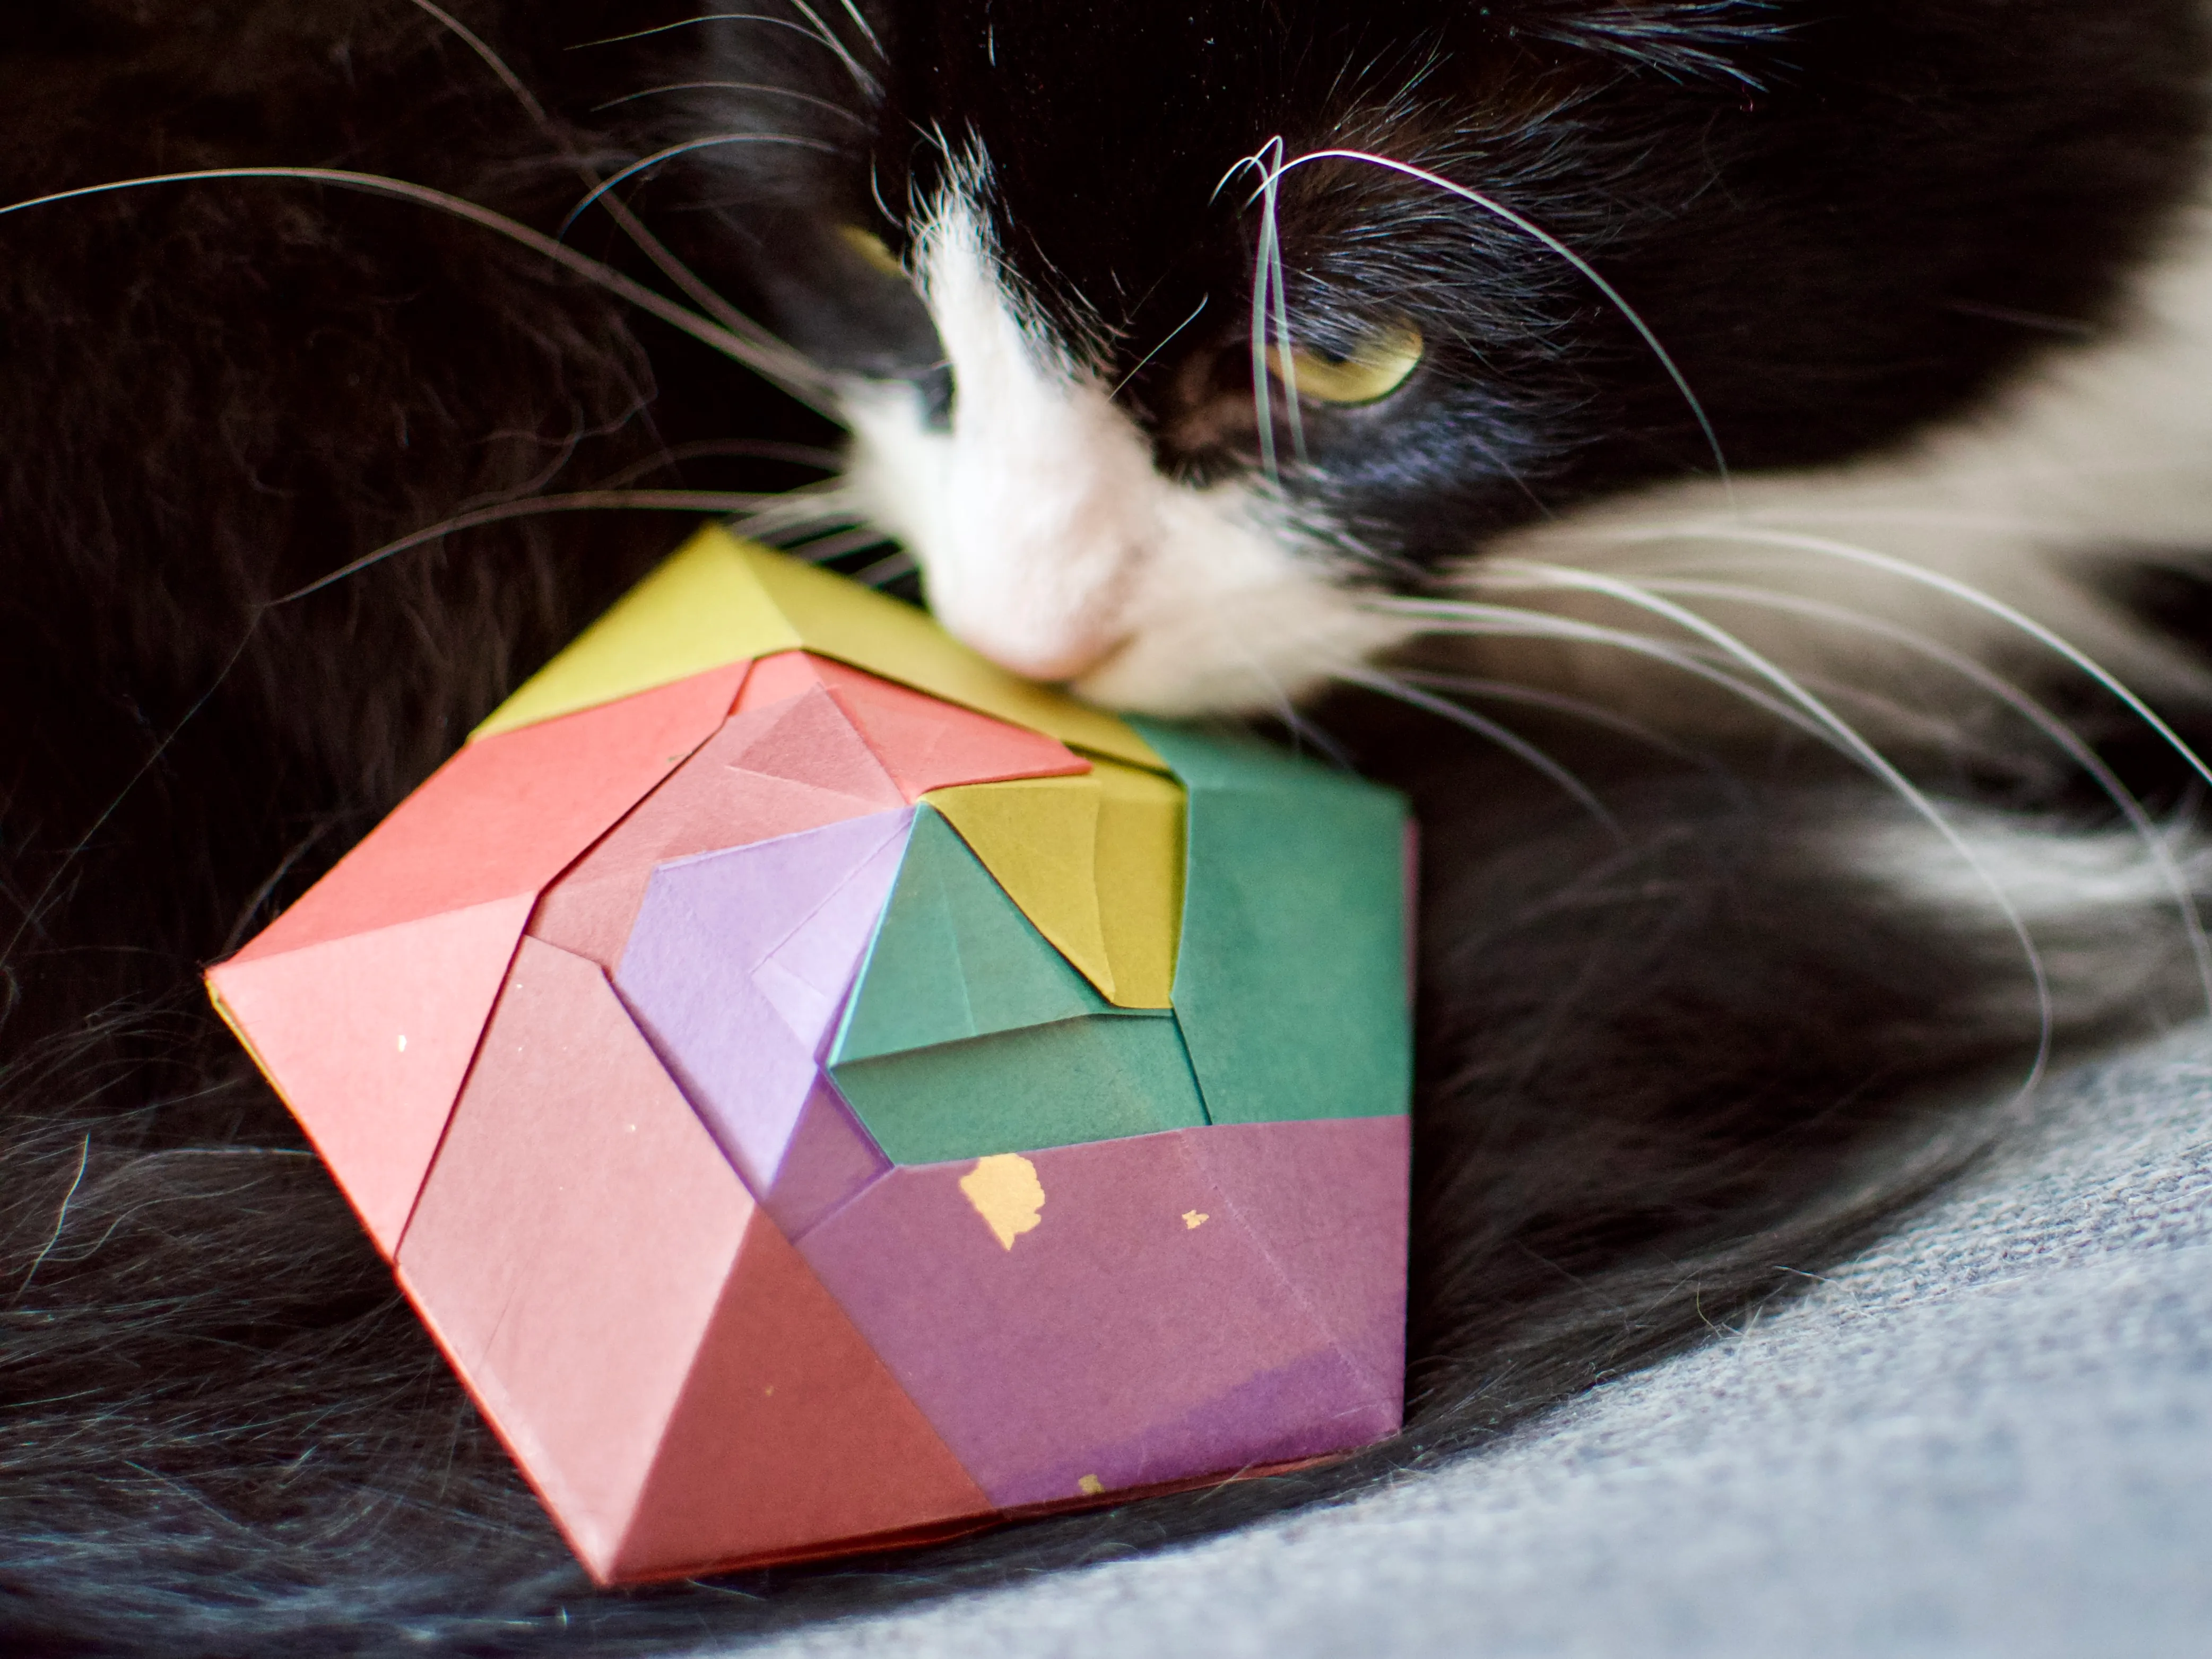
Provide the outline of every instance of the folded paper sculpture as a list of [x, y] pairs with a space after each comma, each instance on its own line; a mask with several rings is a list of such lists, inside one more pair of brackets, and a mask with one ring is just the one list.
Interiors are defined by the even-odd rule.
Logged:
[[1406, 818], [1395, 795], [1248, 740], [1112, 717], [1000, 673], [907, 606], [712, 529], [696, 538], [505, 704], [453, 758], [264, 933], [207, 976], [216, 1003], [298, 1117], [435, 1337], [594, 1577], [623, 1582], [946, 1536], [1005, 1514], [1197, 1481], [1336, 1452], [1392, 1433], [1401, 1421], [1409, 1066], [1404, 920]]

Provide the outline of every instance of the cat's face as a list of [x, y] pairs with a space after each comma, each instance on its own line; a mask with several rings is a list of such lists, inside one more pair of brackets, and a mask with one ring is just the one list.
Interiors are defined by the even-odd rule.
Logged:
[[700, 119], [776, 141], [713, 146], [723, 208], [750, 239], [739, 296], [839, 377], [858, 498], [918, 559], [931, 602], [953, 629], [1007, 665], [1110, 703], [1164, 712], [1274, 706], [1401, 632], [1368, 599], [1432, 583], [1499, 532], [1632, 484], [1698, 471], [1822, 462], [1859, 452], [1958, 405], [2022, 352], [2087, 315], [2189, 170], [2201, 49], [2191, 0], [2123, 0], [2130, 26], [2101, 30], [2057, 0], [1906, 0], [1834, 9], [1783, 0], [1534, 0], [1480, 7], [1425, 0], [1119, 0], [1109, 6], [903, 0], [823, 14], [821, 36], [732, 24], [715, 51], [729, 90]]

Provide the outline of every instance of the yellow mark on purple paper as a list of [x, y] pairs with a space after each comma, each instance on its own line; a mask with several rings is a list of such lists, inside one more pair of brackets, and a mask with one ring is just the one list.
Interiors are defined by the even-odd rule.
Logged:
[[1017, 1237], [1038, 1227], [1046, 1197], [1033, 1163], [1017, 1152], [983, 1157], [959, 1182], [963, 1194], [1006, 1250], [1011, 1251]]

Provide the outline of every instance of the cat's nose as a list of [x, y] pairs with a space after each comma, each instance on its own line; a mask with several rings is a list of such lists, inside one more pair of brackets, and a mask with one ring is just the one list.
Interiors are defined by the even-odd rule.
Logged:
[[1112, 655], [1123, 642], [1121, 630], [1105, 616], [1050, 615], [1044, 606], [1004, 602], [1015, 597], [1001, 594], [994, 604], [990, 595], [940, 601], [933, 595], [933, 605], [949, 630], [981, 654], [1013, 673], [1035, 681], [1056, 684], [1079, 680]]

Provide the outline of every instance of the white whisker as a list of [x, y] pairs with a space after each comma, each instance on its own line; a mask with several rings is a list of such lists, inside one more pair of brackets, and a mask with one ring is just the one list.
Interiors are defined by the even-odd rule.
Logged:
[[1196, 307], [1137, 362], [1108, 394], [1109, 400], [1117, 398], [1121, 392], [1149, 363], [1156, 359], [1205, 310], [1210, 297], [1202, 295]]
[[711, 90], [752, 93], [788, 99], [816, 107], [866, 130], [870, 124], [859, 113], [832, 100], [794, 89], [769, 84], [726, 81], [697, 81], [660, 85], [629, 93], [592, 106], [595, 114], [637, 100], [688, 90]]
[[1653, 660], [1718, 688], [1762, 713], [1829, 747], [1836, 746], [1833, 737], [1798, 709], [1718, 666], [1719, 653], [1528, 609], [1462, 601], [1385, 598], [1370, 601], [1368, 608], [1421, 620], [1426, 631], [1443, 635], [1600, 646]]
[[2032, 724], [2081, 769], [2119, 810], [2144, 847], [2181, 916], [2209, 1012], [2212, 1010], [2212, 939], [2209, 941], [2196, 897], [2170, 847], [2136, 796], [2076, 732], [2021, 690], [1976, 659], [1923, 634], [1883, 619], [1804, 597], [1723, 583], [1654, 580], [1641, 584], [1651, 592], [1688, 597], [1705, 597], [1794, 613], [1867, 633], [1898, 643], [1954, 672], [1999, 700]]
[[837, 38], [823, 28], [820, 19], [799, 0], [793, 2], [813, 23], [813, 27], [786, 18], [761, 14], [719, 13], [701, 15], [619, 34], [576, 43], [568, 50], [583, 50], [640, 40], [678, 29], [706, 24], [726, 22], [757, 23], [787, 29], [831, 50], [868, 94], [874, 97], [879, 89], [874, 80]]
[[[864, 93], [872, 99], [880, 95], [881, 88], [872, 74], [861, 64], [843, 42], [805, 0], [786, 0], [787, 3], [806, 18], [817, 37], [836, 56]], [[871, 44], [876, 46], [880, 57], [881, 48], [870, 33]]]
[[1441, 696], [1437, 696], [1378, 670], [1356, 669], [1340, 672], [1339, 677], [1348, 684], [1361, 686], [1456, 724], [1488, 739], [1531, 767], [1565, 792], [1618, 841], [1625, 839], [1618, 823], [1579, 777], [1510, 728]]
[[[805, 360], [730, 303], [671, 252], [617, 197], [605, 197], [601, 205], [629, 240], [698, 307], [734, 333], [751, 342], [765, 358], [781, 358], [791, 380], [827, 382]], [[410, 1], [464, 42], [491, 70], [537, 126], [561, 149], [589, 191], [601, 188], [599, 177], [511, 67], [483, 40], [431, 0]], [[856, 117], [823, 100], [795, 93], [790, 94], [858, 120]], [[818, 397], [802, 399], [835, 420], [835, 412]], [[762, 86], [757, 90], [772, 93], [781, 89]]]
[[309, 167], [245, 167], [193, 170], [108, 181], [0, 204], [0, 217], [91, 197], [155, 186], [241, 179], [281, 179], [318, 184], [403, 201], [446, 212], [516, 242], [759, 374], [799, 400], [836, 419], [835, 411], [821, 392], [827, 377], [787, 348], [771, 351], [740, 333], [692, 312], [616, 270], [502, 214], [430, 187], [377, 174]]
[[1639, 741], [1674, 758], [1710, 767], [1716, 763], [1661, 734], [1655, 729], [1594, 701], [1512, 681], [1492, 679], [1429, 670], [1398, 668], [1394, 676], [1401, 682], [1434, 690], [1517, 703], [1565, 715]]
[[883, 531], [872, 525], [864, 525], [793, 544], [787, 549], [793, 555], [811, 562], [826, 562], [868, 548], [885, 544], [890, 539]]
[[854, 580], [865, 586], [878, 587], [916, 572], [919, 568], [911, 554], [902, 549], [885, 556], [855, 574]]
[[393, 540], [269, 603], [270, 608], [304, 599], [407, 550], [471, 528], [531, 516], [582, 511], [623, 510], [672, 511], [710, 514], [747, 511], [763, 499], [759, 495], [689, 490], [601, 489], [556, 495], [534, 495], [462, 513]]
[[595, 489], [623, 488], [641, 478], [689, 460], [722, 458], [763, 459], [811, 468], [826, 473], [835, 473], [842, 466], [842, 458], [836, 452], [813, 446], [768, 440], [702, 440], [665, 448], [655, 454], [596, 481]]
[[[1273, 369], [1284, 386], [1285, 415], [1291, 432], [1293, 455], [1302, 465], [1307, 459], [1292, 337], [1287, 313], [1286, 280], [1283, 264], [1279, 214], [1279, 165], [1267, 173], [1264, 188], [1262, 243], [1270, 275], [1270, 312], [1276, 347]], [[1279, 163], [1282, 141], [1277, 140], [1276, 160]]]
[[750, 143], [773, 143], [809, 149], [833, 155], [838, 154], [836, 147], [818, 140], [794, 135], [743, 132], [712, 135], [686, 141], [640, 159], [600, 182], [579, 201], [562, 221], [557, 234], [562, 237], [580, 216], [615, 187], [639, 173], [682, 155], [708, 149]]
[[854, 22], [868, 45], [879, 58], [888, 59], [880, 40], [854, 0], [840, 0], [842, 9]]
[[499, 54], [485, 40], [452, 14], [430, 0], [409, 0], [417, 9], [428, 15], [469, 48], [503, 84], [517, 102], [540, 128], [550, 131], [553, 125], [544, 106]]
[[2045, 966], [2016, 904], [1972, 845], [1936, 805], [1881, 752], [1786, 672], [1732, 634], [1697, 613], [1628, 581], [1568, 568], [1514, 561], [1501, 562], [1500, 574], [1534, 576], [1563, 590], [1600, 593], [1648, 611], [1711, 641], [1834, 733], [1857, 761], [1931, 826], [1976, 876], [1995, 902], [2019, 943], [2036, 988], [2040, 1030], [2035, 1057], [2022, 1094], [2039, 1082], [2050, 1055], [2054, 1030], [2051, 996]]
[[1629, 540], [1668, 540], [1678, 537], [1741, 541], [1797, 550], [1877, 569], [1936, 590], [1997, 618], [2066, 660], [2114, 696], [2148, 726], [2208, 785], [2212, 785], [2212, 767], [2141, 697], [2115, 675], [2057, 633], [1996, 597], [1960, 580], [1893, 556], [1824, 538], [1743, 527], [1705, 526], [1668, 532], [1608, 532], [1609, 538]]
[[[1237, 165], [1229, 176], [1249, 167], [1257, 169], [1262, 179], [1253, 198], [1263, 203], [1255, 260], [1251, 305], [1250, 349], [1254, 405], [1261, 475], [1272, 483], [1279, 481], [1267, 349], [1271, 316], [1270, 289], [1280, 270], [1273, 243], [1276, 230], [1274, 179], [1279, 175], [1285, 143], [1278, 135]], [[1297, 398], [1294, 377], [1285, 382], [1286, 397], [1295, 414]]]

